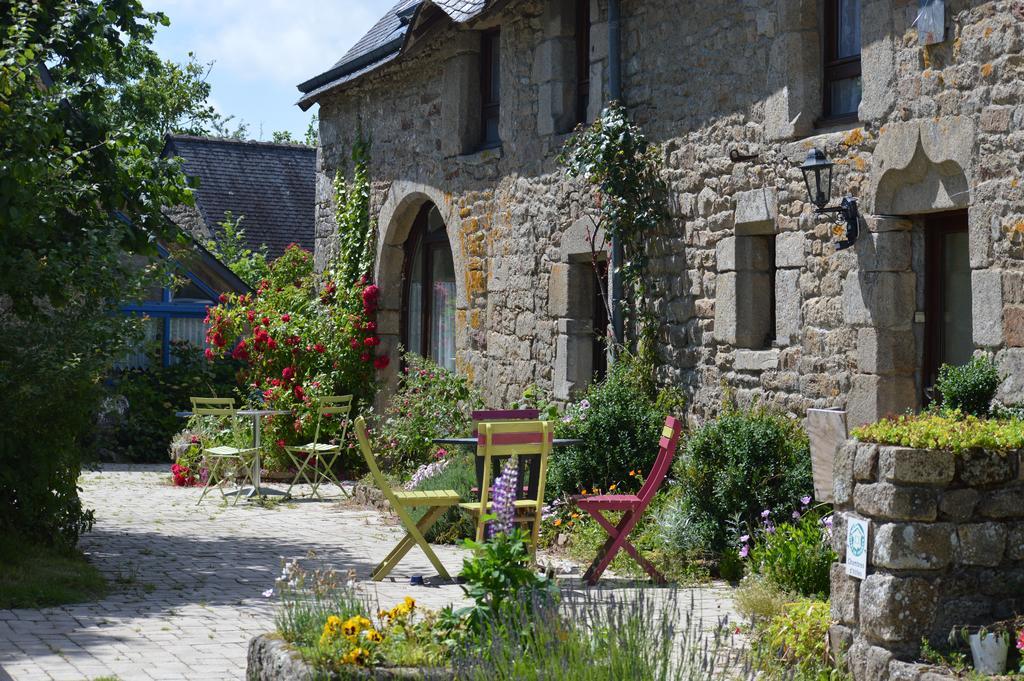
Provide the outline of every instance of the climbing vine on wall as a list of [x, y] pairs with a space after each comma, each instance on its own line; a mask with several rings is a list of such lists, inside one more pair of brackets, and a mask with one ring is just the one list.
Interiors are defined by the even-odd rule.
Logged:
[[375, 244], [373, 224], [370, 218], [370, 185], [368, 167], [370, 142], [360, 136], [352, 148], [353, 176], [349, 183], [339, 169], [333, 181], [335, 205], [335, 219], [337, 227], [337, 249], [333, 266], [338, 280], [346, 284], [353, 284], [362, 277], [370, 275], [373, 269]]
[[[629, 118], [626, 108], [613, 101], [589, 127], [579, 128], [568, 140], [558, 160], [564, 166], [569, 177], [581, 180], [591, 188], [598, 210], [590, 237], [595, 268], [598, 254], [606, 250], [611, 239], [618, 237], [623, 245], [624, 257], [619, 269], [624, 285], [624, 299], [633, 301], [624, 312], [629, 317], [626, 329], [633, 329], [638, 352], [642, 359], [649, 355], [652, 360], [657, 323], [645, 302], [648, 294], [645, 278], [647, 269], [646, 240], [662, 223], [667, 214], [666, 185], [661, 176], [662, 166], [660, 148], [648, 141], [641, 128]], [[611, 338], [614, 345], [625, 346], [631, 338]]]

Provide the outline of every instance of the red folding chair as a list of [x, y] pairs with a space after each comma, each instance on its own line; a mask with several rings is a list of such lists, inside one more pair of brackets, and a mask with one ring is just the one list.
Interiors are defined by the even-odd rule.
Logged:
[[[664, 578], [649, 561], [643, 558], [627, 538], [661, 486], [671, 465], [681, 432], [681, 423], [673, 417], [668, 416], [659, 442], [660, 448], [652, 470], [637, 495], [613, 494], [590, 496], [574, 496], [573, 499], [578, 507], [592, 516], [605, 530], [609, 536], [585, 574], [583, 579], [591, 585], [595, 584], [618, 552], [622, 548], [658, 583], [665, 582]], [[614, 525], [602, 515], [602, 511], [620, 511], [625, 512], [618, 525]]]

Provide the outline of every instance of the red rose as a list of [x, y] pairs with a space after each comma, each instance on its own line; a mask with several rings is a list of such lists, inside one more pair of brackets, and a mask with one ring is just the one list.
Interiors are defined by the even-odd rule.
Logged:
[[290, 320], [290, 315], [286, 313], [286, 314], [281, 315], [281, 320], [284, 322], [289, 322]]
[[227, 295], [222, 293], [219, 297], [218, 299], [220, 303], [225, 304], [223, 303], [227, 303], [228, 299]]
[[269, 388], [263, 392], [263, 395], [266, 401], [272, 399], [273, 395], [273, 391]]
[[376, 338], [371, 336], [364, 339], [363, 344], [368, 347], [372, 347], [376, 346], [379, 342]]
[[381, 370], [387, 367], [390, 363], [390, 359], [388, 355], [383, 355], [376, 358], [373, 363], [376, 369]]
[[320, 343], [318, 343], [314, 345], [314, 350], [318, 353], [324, 353], [326, 349], [324, 345]]
[[350, 341], [350, 347], [353, 349], [358, 349], [360, 346], [358, 339], [354, 338], [353, 337]]
[[363, 352], [360, 357], [361, 361], [365, 362], [369, 362], [371, 359], [371, 357], [369, 353]]
[[269, 326], [270, 321], [269, 317], [265, 316], [261, 318], [261, 323], [265, 326]]
[[305, 396], [304, 390], [301, 385], [294, 385], [293, 391], [294, 397], [298, 400], [304, 400]]
[[373, 321], [369, 321], [363, 326], [364, 330], [372, 332], [377, 330], [377, 323]]
[[213, 344], [217, 347], [224, 347], [225, 341], [223, 336], [220, 332], [216, 332], [212, 335], [212, 339]]
[[247, 310], [246, 315], [247, 319], [250, 323], [254, 321], [255, 317], [255, 311], [251, 310]]
[[246, 342], [242, 339], [232, 352], [232, 357], [237, 360], [246, 360], [249, 358], [249, 354], [246, 348]]
[[272, 378], [271, 380], [270, 378], [270, 384], [276, 387], [281, 387], [282, 383], [281, 379], [276, 378]]
[[278, 439], [276, 442], [277, 447], [281, 449], [285, 449], [285, 441], [282, 439]]
[[208, 360], [213, 360], [214, 356], [213, 352], [210, 348], [206, 348], [204, 351], [205, 358]]
[[275, 349], [279, 346], [276, 340], [272, 338], [268, 338], [267, 343], [269, 349]]
[[295, 373], [295, 369], [292, 367], [285, 367], [282, 371], [282, 378], [287, 381], [290, 381], [294, 377]]

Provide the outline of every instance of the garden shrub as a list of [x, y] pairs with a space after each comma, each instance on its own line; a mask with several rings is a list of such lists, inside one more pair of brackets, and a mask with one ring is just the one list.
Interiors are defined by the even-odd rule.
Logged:
[[670, 404], [678, 408], [679, 403], [658, 394], [650, 378], [650, 370], [633, 358], [623, 355], [609, 370], [609, 374], [603, 381], [591, 384], [580, 401], [567, 407], [564, 418], [556, 425], [556, 438], [580, 438], [584, 444], [560, 449], [550, 460], [547, 493], [549, 499], [595, 487], [606, 490], [610, 484], [622, 485], [628, 481], [630, 470], [648, 474], [658, 452], [658, 440], [667, 412], [663, 409]]
[[[314, 273], [312, 254], [293, 244], [271, 265], [269, 278], [262, 280], [253, 293], [221, 295], [221, 304], [210, 310], [207, 358], [229, 356], [244, 364], [245, 393], [267, 408], [289, 411], [292, 415], [271, 417], [264, 425], [263, 436], [269, 446], [265, 467], [275, 470], [289, 467], [284, 446], [308, 442], [314, 437], [317, 425], [316, 398], [320, 396], [353, 394], [355, 412], [372, 400], [376, 385], [376, 371], [388, 366], [388, 355], [375, 356], [379, 340], [375, 318], [379, 290], [375, 285], [359, 282], [349, 285]], [[339, 418], [321, 423], [320, 438], [329, 440], [343, 428]], [[357, 463], [355, 449], [348, 442], [343, 448], [343, 466]]]
[[400, 374], [398, 387], [384, 411], [377, 419], [373, 429], [374, 447], [382, 468], [396, 474], [409, 474], [418, 466], [432, 462], [437, 448], [432, 439], [444, 437], [468, 436], [471, 432], [471, 412], [482, 407], [482, 399], [466, 378], [443, 368], [428, 359], [408, 352], [404, 357], [404, 368]]
[[790, 681], [836, 681], [850, 678], [841, 668], [838, 658], [843, 651], [830, 651], [828, 643], [828, 632], [831, 621], [829, 601], [809, 600], [799, 600], [785, 606], [784, 611], [754, 631], [754, 640], [758, 666], [764, 671], [769, 679], [786, 679]]
[[752, 571], [763, 576], [782, 591], [815, 598], [827, 597], [830, 589], [830, 568], [837, 557], [831, 546], [831, 516], [823, 517], [817, 510], [806, 510], [806, 504], [810, 502], [810, 498], [804, 497], [805, 512], [794, 511], [795, 523], [781, 523], [776, 527], [769, 515], [764, 517], [761, 527], [746, 535], [741, 555], [749, 553], [749, 562]]
[[964, 416], [956, 412], [937, 413], [927, 412], [919, 415], [904, 415], [886, 419], [854, 429], [851, 434], [860, 441], [922, 449], [946, 450], [959, 453], [978, 448], [1001, 451], [1009, 451], [1024, 448], [1024, 420], [1013, 418], [1008, 420], [981, 418], [971, 415]]
[[945, 364], [940, 368], [935, 387], [942, 397], [942, 409], [947, 410], [956, 410], [966, 414], [981, 417], [989, 414], [990, 406], [1001, 381], [995, 362], [987, 356], [975, 356], [966, 365], [956, 366]]
[[748, 573], [732, 593], [733, 602], [737, 610], [743, 617], [754, 625], [774, 618], [782, 613], [787, 603], [791, 601], [791, 597], [764, 576], [756, 573]]
[[677, 458], [674, 470], [683, 492], [683, 504], [690, 521], [684, 548], [708, 550], [719, 554], [729, 546], [729, 524], [739, 522], [753, 527], [763, 509], [784, 509], [793, 499], [809, 494], [812, 486], [808, 438], [797, 421], [760, 407], [747, 411], [730, 408], [718, 418], [706, 424], [692, 435], [682, 456]]
[[117, 371], [110, 375], [104, 387], [105, 396], [97, 426], [95, 448], [100, 460], [154, 463], [166, 460], [168, 444], [184, 423], [174, 412], [190, 410], [190, 396], [233, 396], [239, 364], [232, 361], [207, 362], [201, 351], [186, 343], [172, 343], [172, 356], [176, 362], [165, 367], [156, 362], [148, 369], [132, 369]]

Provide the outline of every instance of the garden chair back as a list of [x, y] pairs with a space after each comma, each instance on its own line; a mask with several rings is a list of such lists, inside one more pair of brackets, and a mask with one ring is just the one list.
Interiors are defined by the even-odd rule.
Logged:
[[[577, 506], [592, 516], [609, 536], [584, 575], [584, 580], [591, 584], [595, 584], [618, 552], [623, 549], [657, 582], [663, 582], [664, 578], [649, 561], [642, 557], [633, 545], [628, 541], [628, 537], [662, 485], [675, 455], [682, 427], [681, 422], [672, 416], [667, 416], [659, 441], [659, 450], [654, 463], [637, 495], [613, 494], [572, 497]], [[619, 522], [616, 526], [604, 516], [602, 512], [623, 512]]]
[[[443, 579], [451, 579], [448, 573], [426, 540], [424, 535], [444, 514], [447, 510], [459, 503], [460, 495], [453, 490], [413, 491], [392, 489], [380, 471], [367, 434], [364, 417], [358, 417], [354, 423], [354, 430], [361, 450], [374, 482], [384, 495], [406, 530], [406, 535], [384, 560], [375, 567], [371, 574], [373, 580], [380, 581], [390, 572], [414, 545], [418, 545]], [[417, 523], [413, 521], [410, 510], [418, 507], [427, 510]]]
[[[484, 422], [497, 423], [506, 422], [537, 421], [540, 413], [538, 409], [513, 409], [511, 410], [476, 410], [471, 413], [473, 428], [472, 437], [478, 438], [480, 424]], [[538, 456], [527, 456], [518, 457], [519, 485], [517, 491], [517, 498], [522, 495], [531, 496], [535, 495], [540, 477]], [[474, 495], [478, 493], [484, 482], [483, 459], [478, 453], [476, 460], [476, 486], [473, 490]], [[500, 470], [500, 463], [496, 461], [492, 463], [492, 470]]]
[[[518, 522], [531, 523], [531, 553], [535, 555], [542, 515], [547, 465], [553, 443], [553, 423], [549, 421], [517, 421], [483, 422], [479, 424], [478, 441], [478, 454], [483, 460], [483, 480], [490, 481], [493, 473], [497, 473], [498, 462], [508, 458], [534, 456], [538, 459], [539, 481], [536, 489], [515, 501]], [[462, 503], [461, 507], [477, 514], [477, 541], [483, 541], [487, 522], [486, 518], [493, 510], [493, 503], [490, 498], [490, 484], [481, 485], [478, 502]]]
[[[255, 486], [253, 464], [256, 451], [254, 447], [242, 448], [223, 445], [203, 449], [203, 464], [207, 471], [207, 478], [197, 505], [202, 502], [212, 486], [216, 486], [226, 499], [222, 484], [236, 478], [241, 478], [239, 490], [248, 482]], [[192, 405], [192, 414], [200, 416], [213, 416], [230, 419], [232, 431], [237, 433], [239, 424], [238, 410], [234, 406], [235, 398], [223, 397], [193, 397], [189, 398]], [[234, 502], [237, 503], [240, 494], [236, 494]]]
[[302, 481], [311, 485], [313, 495], [322, 499], [318, 489], [322, 484], [333, 482], [345, 497], [349, 496], [334, 471], [334, 466], [340, 457], [342, 449], [341, 444], [335, 445], [320, 442], [321, 427], [325, 418], [340, 417], [342, 421], [342, 428], [338, 441], [344, 444], [353, 398], [352, 394], [342, 396], [323, 396], [318, 400], [316, 429], [313, 440], [305, 445], [286, 447], [286, 451], [296, 469], [296, 473], [285, 495], [289, 497], [295, 485]]

